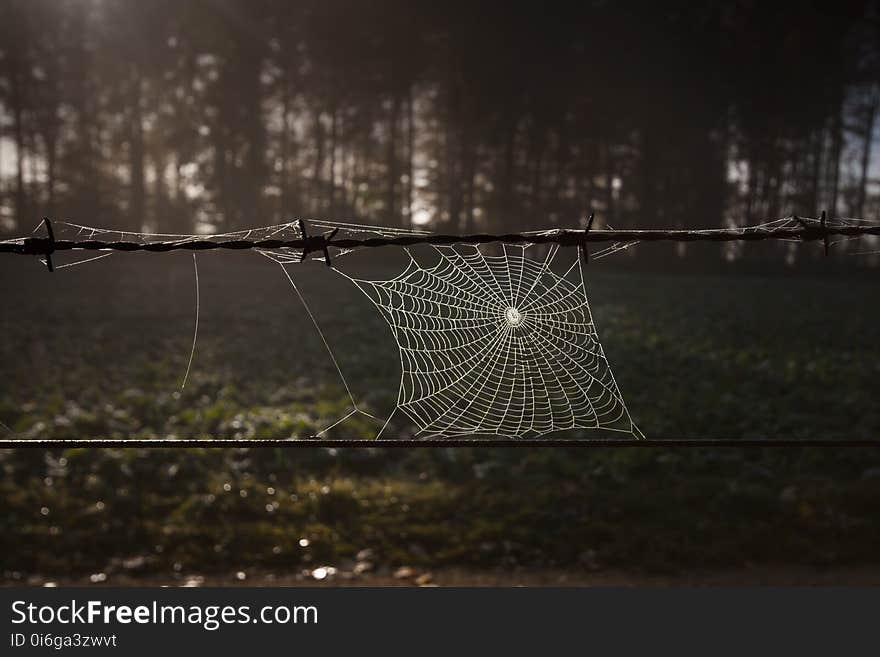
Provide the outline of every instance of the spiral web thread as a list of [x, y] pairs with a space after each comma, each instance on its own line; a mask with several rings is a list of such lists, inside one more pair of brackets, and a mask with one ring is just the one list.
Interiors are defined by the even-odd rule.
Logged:
[[644, 437], [631, 419], [597, 335], [586, 295], [582, 265], [577, 257], [561, 277], [550, 269], [559, 247], [551, 246], [543, 262], [525, 257], [526, 247], [504, 245], [502, 255], [487, 255], [478, 247], [433, 247], [440, 260], [432, 267], [422, 267], [407, 249], [411, 260], [400, 275], [384, 282], [351, 278], [374, 303], [390, 327], [400, 350], [401, 375], [397, 407], [418, 426], [417, 436], [428, 438], [489, 435], [526, 439], [569, 429], [621, 432], [636, 438]]

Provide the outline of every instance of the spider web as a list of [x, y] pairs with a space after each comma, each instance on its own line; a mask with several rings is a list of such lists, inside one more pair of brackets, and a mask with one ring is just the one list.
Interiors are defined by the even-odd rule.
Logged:
[[388, 280], [351, 279], [379, 309], [400, 348], [401, 375], [397, 407], [419, 427], [417, 435], [429, 438], [489, 435], [513, 438], [528, 438], [571, 429], [623, 432], [635, 438], [643, 437], [631, 418], [600, 343], [587, 300], [582, 265], [577, 256], [561, 276], [551, 268], [559, 247], [550, 247], [543, 261], [525, 257], [526, 246], [503, 247], [501, 255], [487, 255], [478, 247], [432, 247], [440, 260], [431, 267], [422, 266], [407, 249], [411, 261], [401, 274]]
[[[623, 405], [603, 355], [597, 352], [590, 357], [602, 360], [604, 373], [596, 373], [593, 389], [580, 393], [563, 389], [549, 381], [542, 383], [534, 381], [528, 414], [536, 417], [526, 425], [525, 403], [511, 398], [508, 408], [514, 414], [521, 405], [522, 426], [516, 431], [525, 435], [545, 432], [545, 413], [550, 420], [553, 430], [566, 427], [565, 419], [559, 416], [560, 395], [570, 400], [571, 416], [581, 418], [587, 413], [586, 406], [590, 407], [600, 427], [637, 433], [624, 408], [622, 415], [618, 407]], [[298, 239], [303, 237], [302, 224], [298, 221], [225, 233], [178, 234], [125, 231], [93, 227], [70, 222], [58, 221], [53, 223], [56, 239], [76, 241], [98, 240], [108, 242], [186, 242], [208, 239], [216, 241], [227, 240]], [[358, 404], [331, 346], [298, 286], [292, 273], [303, 258], [301, 249], [256, 249], [257, 253], [280, 267], [320, 338], [350, 401], [349, 410], [314, 436], [319, 437], [357, 413], [381, 421]], [[392, 236], [423, 233], [417, 231], [348, 223], [308, 220], [309, 234], [328, 234], [335, 230], [348, 237]], [[56, 252], [53, 256], [56, 271], [88, 264], [125, 252], [108, 250], [94, 252], [72, 250]], [[199, 330], [200, 298], [198, 253], [192, 252], [195, 295], [195, 305], [191, 348], [179, 389], [185, 387], [196, 357]], [[529, 339], [521, 344], [524, 351], [534, 342], [541, 343], [551, 339], [541, 328], [526, 333], [539, 315], [532, 312], [513, 333]], [[519, 269], [520, 283], [528, 282], [524, 274], [530, 271], [529, 261], [522, 257], [508, 265]], [[564, 281], [548, 288], [539, 286], [535, 281], [535, 293], [543, 289], [550, 297], [568, 291]], [[593, 258], [598, 259], [632, 245], [632, 243], [612, 245], [593, 254]], [[571, 321], [593, 324], [585, 304], [581, 316]], [[334, 259], [351, 252], [331, 245], [330, 252]], [[510, 422], [500, 422], [493, 432], [497, 434], [510, 430]], [[459, 433], [477, 433], [480, 428], [470, 422]], [[435, 434], [455, 435], [455, 427], [451, 424]], [[579, 385], [575, 379], [571, 382], [563, 375], [561, 379], [563, 388]], [[323, 252], [307, 255], [307, 260], [324, 260]], [[545, 359], [536, 371], [539, 375], [545, 372], [550, 362]], [[510, 373], [515, 376], [529, 376], [528, 367]], [[434, 375], [441, 378], [447, 377], [450, 370], [439, 369]], [[41, 234], [45, 227], [39, 223], [33, 234]], [[609, 391], [604, 395], [599, 389], [603, 384]], [[550, 258], [545, 263], [548, 277]], [[593, 337], [595, 349], [602, 350]], [[621, 426], [615, 427], [615, 414]], [[571, 427], [590, 425], [573, 423]], [[522, 247], [512, 247], [522, 253]], [[387, 420], [379, 434], [387, 427]], [[586, 365], [594, 370], [597, 365]], [[554, 326], [562, 327], [558, 320]], [[442, 311], [437, 317], [442, 321]]]

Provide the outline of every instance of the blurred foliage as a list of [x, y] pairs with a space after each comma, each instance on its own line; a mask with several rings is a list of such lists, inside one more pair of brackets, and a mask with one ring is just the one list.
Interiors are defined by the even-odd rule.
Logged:
[[369, 550], [374, 565], [463, 566], [480, 569], [558, 567], [588, 569], [611, 568], [658, 572], [767, 563], [820, 565], [876, 563], [880, 532], [880, 470], [876, 454], [867, 451], [807, 450], [697, 450], [673, 453], [656, 449], [609, 450], [469, 449], [452, 450], [123, 450], [9, 451], [2, 455], [0, 538], [6, 579], [36, 573], [67, 576], [99, 572], [132, 576], [178, 572], [282, 572], [354, 561], [360, 551]]

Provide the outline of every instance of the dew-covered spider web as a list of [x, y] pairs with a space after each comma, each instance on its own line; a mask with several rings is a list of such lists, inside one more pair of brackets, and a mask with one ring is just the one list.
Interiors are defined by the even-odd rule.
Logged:
[[600, 343], [587, 298], [581, 261], [575, 256], [568, 268], [558, 275], [552, 267], [559, 247], [551, 246], [542, 260], [526, 257], [527, 246], [503, 246], [498, 255], [486, 255], [480, 246], [434, 247], [438, 262], [425, 267], [410, 253], [409, 265], [396, 277], [383, 281], [351, 279], [366, 293], [391, 328], [400, 352], [401, 376], [397, 408], [416, 424], [419, 436], [430, 438], [489, 435], [513, 438], [530, 438], [564, 430], [581, 429], [621, 432], [638, 438], [642, 435], [631, 418]]

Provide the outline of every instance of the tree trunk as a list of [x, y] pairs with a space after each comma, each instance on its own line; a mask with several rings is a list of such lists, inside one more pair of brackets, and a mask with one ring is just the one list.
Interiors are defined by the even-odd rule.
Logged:
[[657, 178], [659, 173], [657, 159], [657, 147], [654, 136], [654, 127], [646, 126], [642, 132], [640, 162], [639, 225], [647, 227], [659, 227], [660, 219], [657, 204]]
[[220, 217], [220, 224], [225, 231], [230, 229], [230, 225], [232, 218], [228, 190], [227, 142], [226, 131], [223, 123], [219, 123], [212, 132], [214, 139], [214, 176], [217, 187], [217, 193]]
[[545, 208], [543, 206], [543, 174], [545, 150], [545, 129], [542, 122], [536, 120], [533, 125], [530, 141], [529, 152], [527, 158], [531, 171], [530, 189], [531, 193], [531, 217], [527, 218], [528, 222], [539, 221], [542, 226], [546, 224]]
[[863, 146], [861, 160], [861, 169], [857, 200], [855, 210], [856, 218], [862, 219], [864, 211], [867, 189], [868, 177], [868, 173], [870, 165], [874, 126], [876, 118], [878, 106], [880, 102], [880, 93], [875, 92], [872, 97], [866, 113], [863, 136]]
[[51, 217], [55, 217], [56, 207], [56, 188], [58, 149], [57, 146], [57, 138], [54, 134], [52, 137], [47, 137], [45, 141], [47, 164], [47, 214]]
[[819, 193], [821, 174], [822, 153], [824, 138], [824, 126], [821, 129], [814, 133], [812, 139], [814, 140], [813, 149], [813, 165], [811, 174], [810, 209], [811, 214], [818, 208], [819, 200]]
[[514, 218], [514, 168], [516, 132], [517, 122], [515, 117], [509, 115], [506, 119], [505, 134], [503, 152], [503, 160], [500, 193], [500, 204], [501, 216], [496, 218], [496, 222], [502, 226], [507, 225], [511, 226], [516, 230], [520, 228], [520, 222]]
[[10, 76], [10, 83], [11, 89], [10, 100], [12, 107], [14, 137], [16, 153], [16, 174], [15, 207], [16, 226], [19, 231], [24, 229], [26, 221], [26, 199], [24, 177], [25, 158], [24, 109], [23, 85], [19, 70], [13, 70]]
[[477, 159], [477, 148], [475, 144], [469, 143], [466, 148], [466, 181], [467, 187], [466, 191], [465, 224], [465, 233], [471, 233], [476, 231], [476, 219], [475, 215], [476, 201], [475, 195], [476, 191]]
[[409, 86], [408, 97], [406, 105], [407, 117], [407, 165], [406, 206], [407, 210], [406, 214], [410, 228], [414, 228], [413, 221], [414, 199], [414, 170], [415, 148], [414, 101], [414, 90], [412, 85]]
[[617, 222], [613, 185], [615, 177], [615, 163], [610, 143], [606, 138], [603, 142], [603, 148], [605, 175], [605, 185], [606, 225], [610, 225], [614, 226]]
[[842, 118], [843, 106], [842, 99], [834, 118], [832, 133], [832, 145], [831, 162], [830, 203], [828, 211], [832, 217], [836, 215], [839, 192], [840, 170], [840, 163], [843, 147], [843, 122]]
[[171, 216], [171, 205], [167, 179], [165, 174], [168, 164], [168, 157], [163, 148], [152, 148], [150, 153], [155, 173], [152, 197], [152, 213], [153, 220], [151, 224], [160, 232], [175, 232], [174, 223]]
[[144, 221], [145, 206], [143, 125], [141, 103], [142, 99], [140, 71], [134, 66], [132, 70], [130, 108], [131, 112], [129, 128], [129, 149], [131, 178], [129, 224], [131, 230], [138, 232], [142, 229]]
[[315, 159], [312, 180], [312, 191], [311, 208], [313, 212], [317, 214], [321, 212], [321, 176], [324, 163], [324, 134], [320, 110], [314, 111], [314, 119]]
[[290, 123], [290, 92], [287, 66], [283, 66], [282, 75], [282, 107], [283, 115], [281, 125], [280, 150], [281, 164], [279, 178], [279, 221], [286, 221], [291, 212], [289, 181], [290, 139], [291, 128]]
[[329, 167], [330, 169], [329, 182], [327, 190], [327, 201], [326, 205], [331, 219], [335, 213], [336, 191], [336, 162], [337, 148], [338, 126], [338, 114], [335, 99], [331, 109], [331, 121], [329, 150]]
[[387, 221], [389, 226], [398, 225], [399, 221], [397, 206], [397, 184], [399, 176], [397, 158], [397, 133], [399, 113], [399, 98], [395, 93], [392, 97], [391, 110], [389, 118], [389, 130], [386, 160], [387, 183], [385, 208]]

